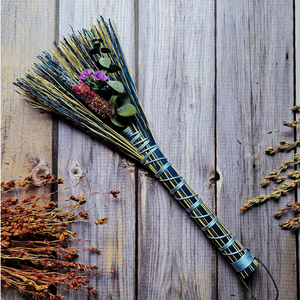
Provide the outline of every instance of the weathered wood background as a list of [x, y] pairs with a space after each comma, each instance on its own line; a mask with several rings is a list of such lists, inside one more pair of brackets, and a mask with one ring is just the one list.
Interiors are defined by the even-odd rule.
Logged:
[[[269, 146], [276, 146], [281, 139], [294, 140], [294, 131], [282, 126], [282, 121], [291, 121], [299, 115], [294, 116], [290, 109], [300, 101], [300, 0], [284, 0], [265, 1], [247, 0], [238, 1], [186, 0], [168, 1], [150, 0], [87, 1], [71, 0], [2, 0], [2, 37], [2, 181], [25, 178], [35, 168], [45, 168], [65, 179], [65, 185], [74, 185], [81, 176], [89, 177], [71, 193], [107, 192], [114, 188], [122, 191], [117, 200], [110, 195], [93, 196], [86, 205], [92, 219], [108, 216], [110, 221], [106, 226], [80, 225], [73, 226], [79, 237], [88, 239], [103, 250], [100, 256], [81, 255], [78, 260], [91, 264], [98, 264], [100, 268], [117, 269], [117, 274], [104, 273], [91, 284], [100, 291], [96, 299], [198, 299], [205, 300], [252, 299], [229, 265], [167, 191], [142, 169], [133, 162], [60, 119], [27, 106], [13, 90], [12, 82], [30, 68], [37, 55], [71, 31], [70, 25], [76, 30], [88, 26], [101, 15], [116, 21], [125, 53], [158, 144], [164, 153], [206, 203], [215, 210], [222, 221], [251, 252], [266, 264], [278, 284], [281, 300], [300, 299], [299, 262], [299, 234], [280, 230], [273, 214], [287, 202], [297, 200], [297, 193], [291, 194], [277, 202], [271, 201], [242, 214], [239, 208], [250, 198], [273, 191], [273, 184], [264, 191], [259, 184], [263, 177], [286, 160], [293, 159], [293, 153], [282, 153], [272, 157], [265, 155], [264, 150]], [[275, 290], [266, 272], [260, 266], [248, 282], [258, 299], [275, 299]], [[5, 300], [20, 299], [16, 291], [3, 289], [1, 294]], [[61, 291], [69, 299], [84, 299], [83, 295]]]

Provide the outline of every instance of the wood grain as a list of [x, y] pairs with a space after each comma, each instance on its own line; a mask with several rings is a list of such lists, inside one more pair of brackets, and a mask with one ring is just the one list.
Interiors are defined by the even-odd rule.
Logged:
[[[248, 200], [261, 194], [269, 194], [275, 186], [273, 182], [265, 189], [259, 187], [263, 177], [282, 163], [293, 158], [293, 153], [279, 153], [271, 157], [263, 151], [270, 146], [276, 147], [282, 139], [289, 141], [294, 140], [294, 131], [282, 126], [282, 121], [293, 121], [293, 115], [290, 109], [300, 99], [300, 1], [281, 1], [198, 1], [194, 0], [164, 1], [153, 0], [87, 1], [4, 0], [2, 4], [2, 55], [2, 92], [1, 111], [2, 156], [1, 171], [2, 181], [25, 178], [37, 166], [43, 164], [51, 171], [58, 168], [58, 175], [66, 180], [64, 186], [72, 186], [84, 177], [79, 186], [59, 193], [59, 199], [68, 198], [71, 194], [88, 196], [97, 191], [82, 208], [89, 213], [91, 220], [109, 217], [108, 224], [97, 227], [94, 223], [73, 225], [70, 229], [77, 232], [77, 237], [89, 240], [71, 244], [75, 246], [95, 246], [101, 248], [101, 254], [80, 253], [78, 261], [106, 270], [90, 283], [100, 292], [95, 299], [198, 299], [205, 300], [252, 299], [238, 278], [236, 273], [167, 191], [144, 169], [63, 120], [58, 120], [57, 144], [52, 145], [52, 116], [30, 108], [13, 90], [12, 82], [32, 67], [32, 62], [43, 50], [51, 48], [54, 40], [71, 32], [70, 25], [75, 31], [87, 27], [101, 15], [116, 21], [122, 44], [131, 71], [137, 84], [140, 96], [158, 144], [165, 155], [203, 199], [250, 252], [262, 260], [270, 270], [278, 285], [281, 299], [300, 299], [299, 258], [299, 234], [280, 230], [278, 224], [285, 219], [293, 217], [292, 212], [279, 221], [273, 218], [274, 213], [288, 202], [297, 200], [293, 192], [277, 201], [271, 201], [241, 214], [240, 207]], [[258, 299], [275, 299], [275, 290], [269, 277], [260, 265], [248, 282]], [[2, 298], [8, 300], [20, 300], [19, 293], [12, 289], [3, 289]], [[84, 294], [59, 290], [68, 300], [85, 299]], [[112, 189], [121, 190], [118, 199], [107, 193]], [[53, 155], [58, 157], [56, 165], [52, 166]], [[116, 276], [108, 272], [115, 268]], [[215, 176], [216, 170], [220, 176], [219, 181]]]
[[[98, 299], [134, 299], [135, 287], [135, 217], [135, 165], [122, 156], [85, 133], [60, 120], [59, 125], [58, 173], [65, 179], [65, 185], [72, 185], [79, 181], [80, 176], [89, 177], [75, 189], [76, 193], [90, 194], [94, 192], [108, 192], [113, 189], [121, 192], [117, 200], [111, 195], [95, 195], [89, 200], [84, 209], [89, 211], [91, 221], [105, 216], [109, 217], [108, 224], [102, 227], [94, 224], [74, 224], [71, 230], [76, 232], [78, 237], [90, 240], [91, 242], [79, 243], [86, 246], [90, 245], [102, 248], [99, 256], [86, 253], [79, 256], [78, 261], [87, 264], [97, 265], [102, 269], [109, 271], [113, 269], [117, 271], [116, 275], [104, 273], [97, 277], [92, 279], [90, 285], [99, 291]], [[88, 27], [103, 15], [106, 20], [110, 18], [116, 20], [122, 43], [130, 67], [134, 72], [135, 66], [135, 54], [133, 1], [118, 1], [118, 3], [103, 1], [60, 1], [59, 20], [59, 32], [62, 37], [71, 32], [69, 25], [75, 30]], [[71, 294], [62, 292], [67, 299], [83, 299], [83, 294]]]
[[[210, 207], [214, 208], [214, 200], [215, 186], [212, 182], [215, 174], [214, 129], [214, 75], [214, 28], [214, 4], [210, 1], [201, 1], [201, 13], [195, 9], [198, 5], [196, 1], [139, 1], [139, 59], [138, 90], [157, 142], [164, 154]], [[140, 170], [139, 175], [138, 275], [138, 299], [216, 299], [216, 275], [214, 271], [216, 267], [216, 251], [198, 227], [159, 183], [148, 175], [144, 170]]]
[[[269, 2], [245, 1], [237, 2], [233, 1], [217, 1], [217, 146], [217, 163], [221, 178], [217, 185], [218, 190], [217, 199], [218, 215], [246, 248], [250, 248], [252, 253], [263, 261], [269, 269], [277, 283], [280, 291], [281, 299], [297, 299], [296, 278], [296, 243], [294, 234], [280, 230], [278, 226], [279, 222], [273, 218], [274, 213], [288, 201], [294, 201], [293, 193], [277, 202], [270, 201], [241, 215], [240, 208], [246, 201], [261, 194], [269, 194], [274, 188], [273, 182], [264, 190], [258, 185], [272, 169], [278, 169], [282, 161], [293, 159], [293, 153], [280, 153], [271, 158], [263, 152], [269, 146], [278, 146], [280, 139], [293, 140], [293, 131], [281, 125], [283, 120], [292, 120], [293, 116], [290, 109], [293, 105], [293, 25], [292, 21], [293, 11], [293, 1], [273, 1], [271, 6]], [[219, 259], [218, 267], [219, 289], [219, 299], [229, 299], [232, 293], [237, 299], [251, 299], [250, 295], [241, 285], [234, 273], [224, 260]], [[249, 283], [255, 295], [260, 299], [275, 299], [275, 290], [265, 270], [260, 266]]]
[[[295, 67], [295, 80], [294, 82], [296, 94], [295, 97], [295, 105], [300, 104], [300, 1], [296, 0], [295, 3], [294, 19], [295, 25], [295, 33], [294, 37], [295, 41], [294, 57]], [[298, 245], [298, 254], [297, 258], [298, 268], [298, 283], [297, 288], [298, 296], [298, 300], [300, 300], [300, 256], [299, 258], [300, 252], [300, 231], [298, 231], [298, 241], [297, 239]], [[297, 195], [297, 201], [300, 201], [299, 192]], [[297, 120], [299, 117], [299, 110], [296, 114]], [[299, 136], [299, 130], [298, 132], [298, 138]]]
[[[1, 10], [1, 59], [2, 63], [1, 68], [2, 82], [1, 121], [1, 135], [2, 139], [1, 158], [1, 181], [8, 181], [12, 179], [21, 180], [30, 175], [35, 168], [41, 166], [39, 172], [41, 176], [43, 172], [51, 172], [52, 166], [52, 119], [51, 115], [30, 108], [18, 94], [14, 90], [12, 83], [18, 78], [24, 75], [28, 68], [31, 68], [33, 62], [40, 53], [51, 46], [55, 36], [55, 5], [47, 1], [20, 1], [18, 0], [13, 2], [9, 1], [2, 1]], [[8, 300], [21, 298], [18, 292], [10, 289], [2, 289], [2, 296]], [[23, 189], [15, 194], [20, 198], [31, 193], [44, 193], [50, 189], [44, 188], [39, 188], [38, 191], [31, 189]]]
[[2, 4], [2, 50], [2, 107], [2, 119], [1, 123], [2, 137], [2, 180], [21, 179], [29, 175], [33, 168], [43, 161], [48, 163], [51, 170], [52, 145], [51, 140], [52, 124], [51, 115], [42, 113], [38, 110], [32, 110], [14, 90], [12, 83], [26, 72], [41, 51], [51, 46], [55, 36], [55, 6], [50, 5], [48, 1], [28, 1], [30, 2], [18, 1], [13, 2], [5, 1]]
[[47, 114], [43, 114], [38, 110], [32, 110], [14, 90], [12, 83], [26, 72], [41, 51], [50, 47], [55, 36], [55, 6], [50, 5], [48, 1], [16, 1], [12, 3], [8, 1], [4, 1], [2, 5], [2, 71], [2, 120], [1, 124], [2, 136], [2, 180], [21, 179], [29, 175], [33, 168], [43, 161], [51, 164], [52, 149], [51, 138], [52, 124], [51, 115]]

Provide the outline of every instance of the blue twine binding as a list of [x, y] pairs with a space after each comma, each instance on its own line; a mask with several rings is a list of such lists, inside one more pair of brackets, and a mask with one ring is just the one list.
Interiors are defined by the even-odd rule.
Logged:
[[218, 250], [222, 252], [223, 251], [230, 247], [234, 242], [235, 241], [235, 237], [233, 235], [232, 237], [226, 244], [221, 247], [218, 248]]
[[[148, 138], [143, 138], [142, 137], [141, 133], [137, 131], [135, 132], [129, 127], [125, 128], [122, 132], [131, 139], [130, 143], [134, 146], [140, 145], [137, 151], [138, 154], [142, 154], [149, 151], [140, 162], [144, 165], [147, 165], [159, 160], [168, 159], [165, 157], [158, 158], [147, 162], [146, 161], [159, 147], [155, 144], [156, 145], [146, 147], [150, 142]], [[218, 248], [222, 255], [231, 256], [239, 253], [245, 251], [244, 255], [236, 261], [231, 264], [236, 271], [240, 272], [247, 268], [252, 262], [255, 257], [252, 255], [244, 248], [235, 252], [227, 253], [222, 252], [231, 246], [236, 240], [233, 234], [232, 237], [227, 243], [222, 246]], [[171, 162], [167, 162], [156, 172], [155, 177], [158, 178], [171, 166]], [[218, 217], [216, 215], [209, 223], [201, 228], [205, 232], [213, 227], [218, 221]], [[186, 180], [182, 180], [169, 192], [173, 195], [181, 188], [186, 184]], [[186, 211], [186, 212], [190, 213], [198, 207], [202, 202], [200, 197], [196, 202], [191, 205]], [[206, 232], [207, 238], [214, 240], [220, 240], [232, 234], [230, 233], [230, 232], [222, 236], [214, 237], [209, 236]], [[173, 197], [179, 201], [190, 199], [198, 196], [198, 194], [182, 197]], [[189, 215], [194, 219], [202, 219], [215, 214], [209, 212], [208, 214], [199, 216], [195, 216]], [[182, 179], [182, 176], [175, 176], [170, 178], [165, 179], [161, 179], [158, 181], [163, 182], [170, 181], [176, 179]], [[139, 138], [142, 138], [140, 141]]]
[[186, 208], [186, 212], [190, 213], [191, 212], [195, 209], [202, 203], [202, 199], [200, 197], [196, 202], [187, 209]]
[[209, 223], [205, 226], [201, 228], [204, 232], [205, 231], [209, 229], [214, 225], [217, 223], [218, 219], [218, 218], [216, 215], [215, 218]]
[[165, 172], [170, 165], [171, 167], [171, 163], [169, 162], [166, 163], [166, 164], [162, 166], [160, 170], [158, 171], [157, 172], [155, 175], [156, 178], [159, 178], [163, 172]]
[[170, 192], [172, 195], [176, 193], [184, 184], [185, 186], [186, 181], [184, 180], [182, 180], [182, 181], [178, 183], [179, 184], [175, 186]]
[[235, 272], [240, 272], [247, 268], [250, 264], [249, 263], [250, 260], [252, 262], [254, 258], [255, 257], [246, 250], [245, 254], [238, 260], [235, 262], [231, 263], [231, 264], [234, 268], [237, 271]]

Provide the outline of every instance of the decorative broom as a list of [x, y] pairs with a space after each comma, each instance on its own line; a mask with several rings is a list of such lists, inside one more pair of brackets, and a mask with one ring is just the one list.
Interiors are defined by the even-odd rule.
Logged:
[[107, 24], [102, 18], [96, 25], [91, 25], [91, 29], [74, 32], [62, 41], [60, 46], [54, 43], [55, 47], [51, 52], [52, 56], [46, 51], [39, 57], [40, 63], [34, 65], [33, 70], [14, 83], [21, 91], [32, 107], [43, 109], [64, 116], [86, 131], [96, 136], [105, 143], [122, 152], [141, 163], [162, 183], [206, 234], [209, 239], [216, 245], [223, 256], [227, 258], [231, 265], [240, 275], [241, 280], [249, 277], [255, 270], [258, 265], [257, 260], [243, 246], [193, 190], [162, 153], [157, 145], [140, 101], [123, 53], [115, 27], [111, 23]]

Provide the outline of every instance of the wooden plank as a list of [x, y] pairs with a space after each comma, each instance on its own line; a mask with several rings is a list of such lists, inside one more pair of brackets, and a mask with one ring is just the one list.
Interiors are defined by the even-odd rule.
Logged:
[[51, 46], [55, 36], [55, 5], [48, 3], [48, 1], [16, 1], [12, 3], [9, 1], [3, 1], [2, 6], [2, 99], [2, 180], [21, 179], [29, 175], [32, 170], [42, 161], [47, 163], [51, 169], [51, 158], [52, 154], [51, 145], [52, 120], [50, 114], [43, 114], [38, 110], [34, 110], [24, 103], [23, 99], [15, 92], [12, 84], [16, 79], [23, 76], [41, 51]]
[[[105, 216], [109, 217], [108, 224], [102, 226], [75, 224], [71, 227], [79, 237], [91, 240], [81, 245], [92, 245], [101, 248], [101, 256], [85, 254], [79, 255], [78, 261], [88, 264], [97, 264], [100, 268], [109, 270], [114, 269], [118, 271], [116, 275], [105, 273], [91, 280], [90, 285], [99, 291], [98, 299], [134, 299], [135, 283], [135, 177], [135, 165], [125, 157], [117, 153], [85, 133], [60, 120], [59, 124], [58, 153], [59, 157], [58, 164], [59, 175], [66, 179], [66, 185], [74, 185], [81, 175], [89, 178], [75, 189], [76, 193], [90, 194], [97, 191], [108, 192], [113, 189], [121, 192], [117, 200], [110, 195], [95, 195], [85, 205], [85, 209], [89, 211], [91, 221]], [[71, 32], [69, 25], [75, 30], [88, 27], [103, 15], [106, 19], [110, 18], [116, 21], [124, 49], [130, 68], [134, 71], [135, 67], [134, 26], [134, 1], [118, 1], [118, 4], [105, 1], [60, 1], [59, 20], [59, 32], [62, 37]], [[62, 293], [68, 299], [82, 299], [83, 293]], [[64, 198], [64, 193], [59, 196]]]
[[[164, 154], [210, 207], [214, 208], [215, 185], [211, 182], [215, 174], [214, 129], [214, 80], [215, 74], [214, 59], [214, 3], [210, 1], [139, 1], [139, 47], [138, 84], [139, 94], [152, 127], [157, 143]], [[139, 175], [138, 272], [138, 299], [216, 299], [216, 254], [215, 249], [198, 227], [160, 184], [141, 168]]]
[[[293, 159], [293, 153], [280, 153], [271, 158], [263, 152], [269, 146], [278, 146], [280, 139], [293, 140], [293, 131], [286, 127], [282, 127], [282, 121], [294, 119], [290, 110], [293, 104], [293, 1], [275, 1], [271, 2], [247, 1], [217, 1], [217, 163], [221, 178], [217, 185], [218, 215], [235, 235], [251, 252], [265, 263], [277, 283], [282, 299], [297, 299], [296, 251], [295, 236], [278, 228], [279, 221], [272, 217], [288, 201], [294, 201], [294, 194], [289, 195], [277, 202], [271, 201], [242, 214], [239, 209], [248, 200], [262, 194], [269, 194], [274, 188], [273, 182], [264, 190], [258, 185], [272, 169], [278, 169], [283, 161]], [[219, 299], [247, 299], [251, 299], [250, 295], [239, 281], [235, 273], [223, 259], [218, 260], [218, 276], [219, 280], [218, 291]], [[275, 290], [265, 270], [260, 266], [248, 282], [258, 299], [275, 299]], [[266, 133], [272, 131], [271, 135]]]
[[[295, 23], [295, 37], [294, 35], [295, 43], [294, 57], [295, 67], [295, 83], [294, 81], [296, 94], [295, 97], [295, 104], [300, 104], [300, 17], [299, 19], [300, 13], [300, 1], [296, 0], [295, 3], [294, 21]], [[299, 244], [300, 238], [300, 230], [298, 230], [298, 258], [297, 256], [298, 262], [298, 286], [297, 290], [298, 294], [298, 300], [300, 300], [300, 242]], [[297, 197], [297, 201], [300, 201], [299, 194], [298, 192]], [[299, 114], [299, 113], [295, 114], [298, 118]]]
[[[12, 179], [21, 180], [30, 175], [34, 168], [44, 165], [43, 171], [52, 172], [52, 118], [50, 114], [42, 113], [38, 110], [30, 108], [23, 100], [21, 96], [16, 93], [12, 84], [16, 79], [24, 75], [27, 70], [32, 67], [33, 61], [37, 61], [36, 56], [43, 50], [50, 47], [55, 37], [55, 3], [51, 3], [47, 0], [37, 1], [20, 1], [18, 0], [13, 2], [9, 1], [2, 1], [1, 10], [1, 58], [2, 64], [1, 68], [2, 76], [1, 126], [2, 148], [1, 157], [2, 161], [1, 168], [1, 181], [8, 181]], [[19, 299], [20, 297], [17, 291], [10, 289], [2, 289], [2, 296], [6, 299]], [[21, 198], [27, 193], [35, 193], [30, 189], [24, 189], [16, 194]], [[47, 189], [40, 188], [38, 192], [44, 193]]]

